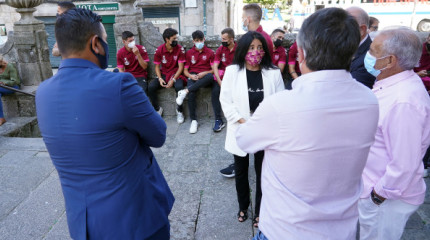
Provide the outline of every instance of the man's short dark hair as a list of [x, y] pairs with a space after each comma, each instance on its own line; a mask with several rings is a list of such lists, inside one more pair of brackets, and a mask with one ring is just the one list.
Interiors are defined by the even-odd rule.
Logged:
[[75, 4], [71, 3], [73, 2], [67, 1], [61, 1], [63, 2], [58, 2], [58, 6], [66, 11], [67, 11], [76, 7]]
[[133, 37], [134, 35], [132, 32], [128, 31], [124, 31], [122, 34], [122, 40], [127, 40], [129, 38]]
[[298, 35], [297, 40], [298, 47], [303, 48], [307, 67], [313, 71], [336, 69], [344, 69], [349, 71], [352, 59], [360, 43], [360, 33], [358, 24], [356, 20], [344, 10], [339, 8], [326, 8], [317, 11], [306, 19], [303, 23]]
[[197, 30], [193, 32], [192, 35], [192, 39], [195, 40], [203, 40], [204, 38], [204, 33], [202, 31], [198, 30]]
[[369, 17], [369, 23], [368, 27], [370, 28], [375, 22], [379, 22], [379, 20], [377, 18], [373, 17]]
[[272, 37], [274, 34], [279, 33], [286, 34], [284, 33], [286, 32], [281, 29], [275, 29], [271, 34]]
[[78, 8], [73, 8], [62, 14], [58, 16], [55, 26], [55, 35], [60, 53], [64, 56], [77, 52], [84, 50], [88, 41], [92, 36], [96, 35], [100, 38], [102, 38], [103, 31], [102, 20], [100, 16], [90, 10]]
[[177, 30], [176, 30], [172, 28], [168, 28], [164, 30], [163, 35], [163, 39], [166, 43], [166, 39], [170, 39], [173, 36], [178, 34]]
[[234, 40], [235, 35], [234, 30], [231, 28], [226, 28], [222, 30], [221, 34], [224, 35], [222, 34], [227, 34], [229, 38], [233, 38]]
[[262, 11], [261, 7], [257, 4], [255, 3], [251, 3], [253, 4], [248, 4], [243, 7], [243, 11], [245, 12], [245, 15], [251, 17], [254, 23], [255, 22], [259, 23], [261, 21], [262, 17]]

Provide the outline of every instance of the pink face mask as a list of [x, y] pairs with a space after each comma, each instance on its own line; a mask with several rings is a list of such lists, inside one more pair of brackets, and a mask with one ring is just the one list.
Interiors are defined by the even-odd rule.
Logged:
[[265, 54], [264, 50], [257, 50], [255, 51], [251, 51], [246, 54], [245, 59], [248, 64], [252, 66], [255, 66], [259, 65], [262, 59]]

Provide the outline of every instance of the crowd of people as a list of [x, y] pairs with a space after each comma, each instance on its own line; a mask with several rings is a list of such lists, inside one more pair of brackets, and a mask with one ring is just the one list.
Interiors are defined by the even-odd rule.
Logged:
[[[198, 30], [192, 33], [194, 46], [187, 51], [178, 43], [178, 31], [168, 27], [162, 34], [165, 43], [157, 48], [154, 57], [156, 79], [148, 82], [148, 54], [144, 46], [136, 44], [133, 33], [125, 30], [122, 34], [123, 46], [116, 55], [119, 74], [105, 71], [109, 57], [106, 32], [98, 15], [87, 9], [70, 8], [58, 14], [55, 26], [56, 44], [62, 60], [57, 74], [41, 83], [36, 98], [38, 120], [43, 139], [59, 175], [64, 195], [70, 235], [75, 239], [170, 239], [170, 229], [168, 217], [174, 203], [174, 197], [150, 148], [161, 147], [166, 139], [166, 126], [157, 97], [158, 89], [174, 87], [177, 94], [176, 103], [177, 123], [184, 123], [183, 104], [187, 97], [191, 123], [189, 133], [196, 133], [198, 128], [196, 113], [196, 92], [203, 87], [211, 87], [215, 122], [213, 131], [219, 132], [227, 125], [225, 150], [233, 155], [234, 163], [220, 172], [235, 179], [238, 206], [237, 221], [247, 221], [250, 206], [249, 157], [253, 153], [256, 176], [256, 189], [253, 225], [259, 229], [253, 240], [302, 239], [355, 239], [359, 221], [360, 239], [400, 239], [407, 221], [424, 201], [426, 186], [423, 179], [430, 146], [430, 99], [426, 87], [430, 88], [430, 35], [423, 44], [414, 32], [403, 28], [380, 31], [371, 38], [369, 30], [378, 30], [377, 21], [370, 19], [367, 13], [359, 7], [320, 9], [305, 20], [287, 56], [282, 44], [285, 32], [277, 29], [269, 36], [261, 27], [262, 10], [258, 4], [248, 4], [243, 7], [242, 24], [246, 33], [236, 43], [234, 31], [228, 27], [221, 32], [222, 45], [214, 52], [206, 46], [204, 33]], [[19, 87], [19, 78], [4, 81], [2, 76], [6, 73], [13, 76], [13, 69], [0, 57], [0, 84]], [[294, 80], [285, 85], [282, 74], [286, 70]]]

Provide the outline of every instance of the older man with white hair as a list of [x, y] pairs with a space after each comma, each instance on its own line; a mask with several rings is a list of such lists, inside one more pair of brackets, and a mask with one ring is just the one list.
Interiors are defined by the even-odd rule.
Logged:
[[358, 7], [352, 7], [345, 9], [349, 14], [354, 17], [357, 22], [359, 26], [360, 34], [360, 43], [358, 49], [353, 58], [350, 71], [353, 78], [360, 82], [371, 89], [375, 81], [375, 77], [368, 73], [364, 65], [364, 58], [371, 45], [372, 41], [368, 33], [369, 16], [364, 10]]
[[393, 240], [401, 238], [407, 220], [418, 208], [424, 201], [426, 186], [422, 178], [423, 170], [423, 164], [421, 160], [430, 142], [430, 99], [420, 78], [414, 73], [413, 69], [420, 59], [421, 51], [421, 42], [412, 30], [405, 29], [395, 29], [380, 32], [373, 42], [364, 60], [366, 68], [377, 80], [372, 90], [378, 99], [380, 111], [379, 121], [374, 143], [371, 148], [363, 174], [364, 189], [359, 202], [360, 239], [388, 239]]

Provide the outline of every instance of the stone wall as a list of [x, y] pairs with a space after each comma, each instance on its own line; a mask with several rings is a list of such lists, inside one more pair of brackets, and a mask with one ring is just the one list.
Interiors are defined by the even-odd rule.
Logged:
[[[148, 69], [150, 81], [157, 81], [154, 69], [153, 59], [156, 48], [163, 43], [162, 37], [153, 32], [150, 25], [146, 25], [140, 32], [147, 33], [140, 37], [143, 41], [142, 44], [146, 47], [151, 61]], [[205, 88], [198, 91], [197, 98], [197, 106], [196, 113], [198, 118], [207, 117], [214, 117], [211, 101], [211, 88]], [[176, 102], [175, 104], [176, 94], [173, 88], [171, 89], [162, 89], [158, 91], [159, 102], [160, 106], [164, 109], [163, 114], [165, 116], [175, 116], [176, 114], [175, 110]], [[215, 51], [221, 44], [221, 40], [220, 36], [206, 36], [205, 45]], [[183, 46], [187, 50], [193, 47], [193, 44], [191, 36], [186, 36], [182, 37], [179, 37], [179, 44]], [[294, 34], [289, 34], [283, 42], [283, 46], [287, 49], [294, 43], [296, 35]], [[187, 101], [186, 99], [183, 104], [186, 118], [189, 117]], [[237, 40], [242, 36], [238, 35]]]
[[0, 3], [0, 23], [5, 24], [7, 32], [12, 31], [13, 31], [13, 23], [18, 21], [20, 18], [20, 14], [15, 11], [15, 9], [5, 4], [2, 4], [1, 0]]

